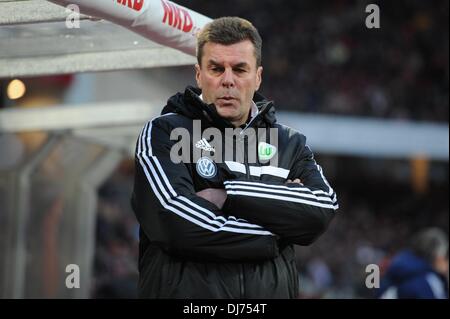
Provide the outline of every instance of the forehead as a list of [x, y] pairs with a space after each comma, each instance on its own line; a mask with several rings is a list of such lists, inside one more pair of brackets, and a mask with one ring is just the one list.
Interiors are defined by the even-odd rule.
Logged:
[[223, 64], [236, 64], [245, 62], [253, 66], [256, 62], [256, 60], [253, 43], [249, 40], [245, 40], [243, 41], [229, 45], [224, 45], [222, 44], [209, 42], [204, 45], [203, 49], [203, 53], [202, 62], [212, 60], [218, 63]]

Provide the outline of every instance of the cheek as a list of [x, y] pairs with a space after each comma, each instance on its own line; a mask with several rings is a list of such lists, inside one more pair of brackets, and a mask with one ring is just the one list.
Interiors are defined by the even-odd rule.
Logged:
[[206, 75], [204, 77], [203, 75], [202, 82], [203, 86], [205, 86], [211, 88], [217, 87], [219, 85], [220, 81], [213, 77]]
[[245, 94], [251, 96], [249, 95], [253, 96], [253, 94], [256, 89], [256, 84], [254, 80], [249, 80], [244, 83], [243, 82], [242, 88], [246, 89], [245, 90]]

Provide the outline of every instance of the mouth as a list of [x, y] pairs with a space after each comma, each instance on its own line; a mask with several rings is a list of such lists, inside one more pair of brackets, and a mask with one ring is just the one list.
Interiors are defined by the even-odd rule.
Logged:
[[217, 100], [217, 104], [219, 108], [223, 108], [223, 107], [227, 108], [229, 107], [233, 107], [235, 104], [236, 99], [230, 96], [225, 96], [223, 97], [219, 97]]
[[218, 103], [222, 106], [231, 106], [235, 104], [238, 99], [235, 97], [231, 95], [223, 95], [225, 96], [220, 96], [217, 100]]
[[231, 101], [236, 99], [235, 97], [231, 96], [221, 96], [223, 97], [219, 97], [219, 100]]

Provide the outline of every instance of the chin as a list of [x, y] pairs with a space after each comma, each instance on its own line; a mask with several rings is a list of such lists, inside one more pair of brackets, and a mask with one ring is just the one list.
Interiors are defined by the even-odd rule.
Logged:
[[219, 115], [224, 116], [233, 116], [236, 112], [236, 110], [234, 106], [228, 105], [226, 106], [216, 106], [216, 109], [219, 114]]
[[221, 108], [218, 109], [218, 114], [223, 118], [230, 120], [236, 117], [236, 112], [234, 112], [234, 110], [227, 109]]

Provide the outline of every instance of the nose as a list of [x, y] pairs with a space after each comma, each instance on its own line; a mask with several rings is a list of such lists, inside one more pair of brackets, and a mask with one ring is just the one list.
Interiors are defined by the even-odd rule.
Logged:
[[234, 77], [233, 73], [231, 69], [226, 68], [222, 75], [222, 86], [227, 88], [235, 86]]

